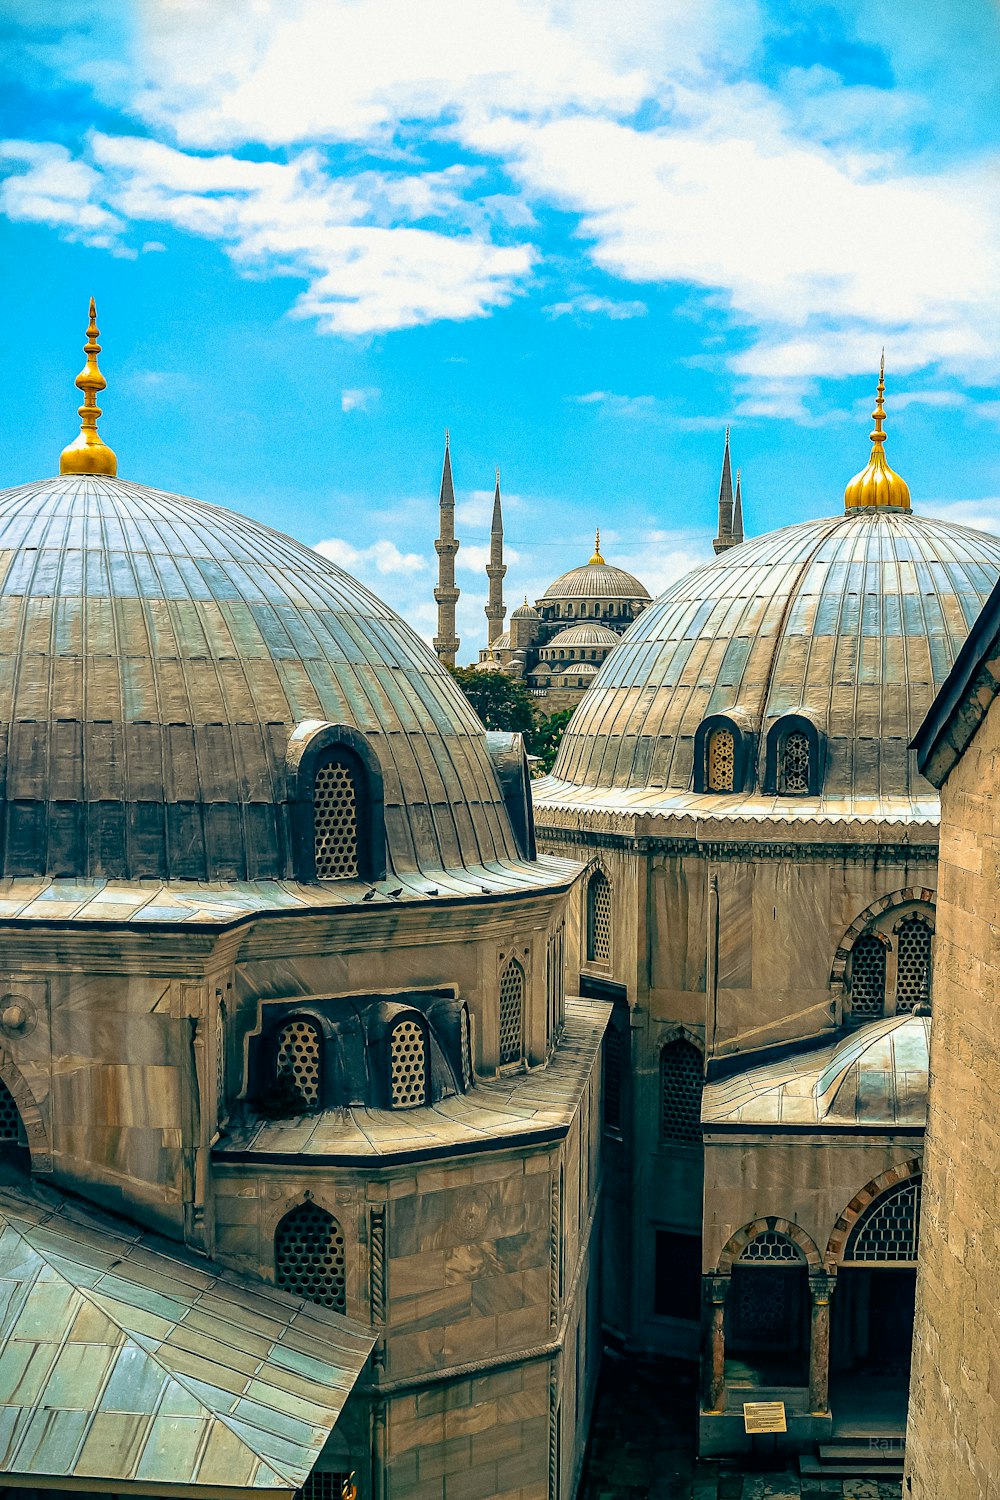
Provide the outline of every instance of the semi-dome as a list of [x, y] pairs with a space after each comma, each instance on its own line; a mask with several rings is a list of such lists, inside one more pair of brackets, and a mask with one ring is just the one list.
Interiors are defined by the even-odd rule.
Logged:
[[387, 856], [395, 870], [440, 869], [518, 857], [517, 846], [487, 751], [485, 733], [457, 685], [414, 631], [363, 586], [312, 549], [232, 511], [101, 474], [68, 475], [0, 492], [0, 703], [5, 769], [0, 873], [211, 879], [284, 878], [294, 874], [290, 831], [291, 773], [286, 760], [292, 734], [317, 721], [349, 726], [366, 738], [382, 769]]
[[540, 788], [543, 801], [559, 795], [559, 785], [645, 790], [657, 798], [697, 791], [696, 741], [705, 724], [727, 722], [747, 753], [746, 770], [725, 799], [726, 809], [767, 792], [770, 733], [782, 721], [815, 739], [816, 760], [823, 759], [822, 777], [813, 800], [853, 798], [876, 805], [887, 798], [931, 795], [913, 765], [909, 744], [1000, 573], [1000, 538], [898, 509], [852, 509], [838, 517], [793, 525], [736, 546], [674, 584], [637, 619], [605, 662], [564, 736], [551, 781]]

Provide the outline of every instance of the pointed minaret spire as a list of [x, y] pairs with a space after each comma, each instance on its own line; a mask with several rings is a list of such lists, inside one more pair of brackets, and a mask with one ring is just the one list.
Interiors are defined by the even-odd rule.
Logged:
[[738, 467], [737, 471], [732, 533], [734, 545], [744, 542], [744, 535], [741, 488], [741, 471]]
[[460, 641], [456, 634], [456, 607], [460, 591], [455, 585], [455, 558], [459, 545], [454, 534], [455, 501], [450, 452], [449, 432], [446, 428], [444, 457], [439, 504], [439, 536], [434, 543], [439, 560], [438, 585], [433, 591], [438, 607], [438, 632], [433, 641], [433, 648], [444, 665], [454, 666]]
[[99, 330], [97, 326], [95, 299], [91, 297], [89, 307], [89, 323], [84, 351], [87, 357], [85, 366], [74, 382], [83, 393], [84, 401], [77, 411], [81, 421], [81, 432], [63, 451], [60, 457], [60, 474], [93, 474], [114, 477], [117, 472], [117, 456], [103, 441], [98, 431], [97, 424], [102, 412], [97, 403], [97, 395], [106, 388], [107, 383], [98, 366], [97, 356], [102, 349], [98, 342]]
[[718, 506], [718, 535], [713, 541], [714, 551], [718, 554], [735, 545], [733, 530], [733, 516], [734, 504], [730, 450], [730, 429], [727, 425], [725, 432], [725, 443]]
[[496, 470], [496, 480], [490, 538], [490, 558], [486, 571], [489, 581], [488, 601], [485, 608], [488, 625], [488, 645], [491, 649], [494, 642], [502, 633], [506, 607], [503, 601], [503, 582], [507, 569], [503, 562], [503, 531], [499, 465]]

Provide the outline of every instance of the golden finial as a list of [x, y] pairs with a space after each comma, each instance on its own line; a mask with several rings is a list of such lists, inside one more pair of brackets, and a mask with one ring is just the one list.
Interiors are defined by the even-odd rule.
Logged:
[[884, 396], [885, 385], [884, 376], [885, 359], [883, 348], [875, 407], [872, 416], [875, 426], [869, 437], [873, 445], [867, 466], [850, 481], [845, 490], [845, 509], [881, 507], [910, 510], [910, 494], [906, 482], [887, 465], [884, 450], [886, 436], [883, 425], [885, 419]]
[[74, 382], [84, 395], [84, 403], [77, 411], [81, 421], [81, 431], [75, 440], [63, 450], [60, 459], [60, 474], [94, 474], [114, 477], [117, 472], [117, 456], [102, 440], [97, 429], [97, 422], [102, 413], [97, 404], [97, 394], [105, 389], [107, 382], [98, 368], [97, 357], [102, 348], [97, 341], [99, 330], [97, 326], [95, 299], [90, 297], [88, 338], [84, 348], [87, 358], [86, 365]]
[[604, 564], [605, 561], [600, 551], [600, 531], [598, 526], [596, 531], [595, 540], [595, 547], [594, 554], [589, 560], [588, 565]]

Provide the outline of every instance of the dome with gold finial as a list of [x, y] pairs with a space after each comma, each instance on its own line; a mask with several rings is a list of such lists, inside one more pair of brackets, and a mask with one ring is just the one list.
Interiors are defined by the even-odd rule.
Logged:
[[60, 474], [87, 474], [117, 476], [117, 459], [115, 453], [104, 443], [96, 426], [103, 410], [97, 405], [97, 394], [106, 388], [107, 383], [98, 366], [97, 356], [101, 351], [97, 324], [95, 299], [91, 297], [89, 307], [89, 323], [84, 351], [87, 356], [85, 367], [76, 378], [75, 385], [84, 393], [84, 404], [77, 410], [81, 421], [81, 432], [63, 451], [60, 458]]
[[886, 437], [883, 427], [885, 417], [884, 400], [884, 381], [885, 359], [883, 350], [875, 407], [871, 415], [876, 425], [870, 435], [872, 449], [867, 466], [852, 478], [845, 489], [845, 509], [880, 507], [910, 510], [910, 492], [907, 484], [886, 462], [884, 448]]
[[541, 599], [551, 601], [567, 599], [624, 600], [640, 603], [648, 602], [651, 597], [642, 583], [628, 572], [607, 563], [600, 550], [600, 528], [596, 531], [594, 552], [586, 564], [572, 569], [555, 580], [544, 592]]

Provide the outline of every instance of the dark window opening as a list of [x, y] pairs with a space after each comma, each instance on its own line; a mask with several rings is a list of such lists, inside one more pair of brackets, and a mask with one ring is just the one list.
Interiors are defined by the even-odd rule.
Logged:
[[658, 1315], [698, 1322], [700, 1316], [702, 1276], [702, 1244], [700, 1236], [670, 1231], [656, 1231], [655, 1249], [654, 1312]]

